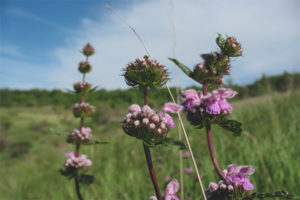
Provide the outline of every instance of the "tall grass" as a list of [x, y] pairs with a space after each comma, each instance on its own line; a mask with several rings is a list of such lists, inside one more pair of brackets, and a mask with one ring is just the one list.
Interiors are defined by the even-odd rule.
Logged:
[[[276, 94], [233, 102], [234, 113], [230, 116], [244, 123], [244, 130], [248, 133], [236, 138], [229, 132], [223, 130], [217, 126], [213, 126], [213, 137], [216, 153], [221, 169], [233, 162], [239, 164], [250, 164], [256, 167], [256, 173], [250, 177], [255, 186], [255, 191], [273, 191], [273, 186], [277, 190], [284, 189], [299, 196], [300, 178], [300, 136], [300, 95], [297, 91], [289, 94]], [[73, 184], [68, 184], [66, 179], [58, 173], [59, 168], [63, 167], [60, 161], [64, 159], [63, 151], [67, 151], [72, 147], [66, 145], [58, 136], [49, 132], [49, 128], [67, 129], [77, 124], [70, 111], [60, 107], [44, 107], [35, 108], [0, 108], [0, 174], [1, 178], [0, 185], [0, 199], [6, 200], [11, 199], [21, 200], [26, 199], [76, 199]], [[96, 139], [108, 141], [110, 144], [82, 148], [82, 152], [89, 154], [93, 162], [92, 174], [96, 176], [95, 182], [92, 186], [83, 189], [83, 196], [87, 199], [119, 199], [138, 200], [145, 199], [154, 194], [153, 188], [149, 179], [142, 149], [142, 144], [135, 139], [127, 136], [121, 130], [120, 116], [126, 115], [126, 108], [120, 107], [111, 108], [102, 104], [95, 110], [100, 110], [93, 120], [87, 121], [87, 126], [93, 127]], [[211, 165], [204, 130], [198, 130], [185, 123], [202, 176], [205, 186], [211, 181], [219, 181]], [[163, 148], [153, 152], [154, 162], [159, 183], [162, 187], [166, 174], [179, 179], [178, 151], [171, 149]], [[195, 200], [200, 199], [201, 194], [194, 174], [184, 174], [185, 196]], [[184, 159], [184, 167], [193, 167], [190, 159]], [[174, 138], [178, 136], [176, 127], [169, 134]], [[103, 116], [110, 116], [105, 121]], [[271, 184], [268, 180], [273, 180]]]

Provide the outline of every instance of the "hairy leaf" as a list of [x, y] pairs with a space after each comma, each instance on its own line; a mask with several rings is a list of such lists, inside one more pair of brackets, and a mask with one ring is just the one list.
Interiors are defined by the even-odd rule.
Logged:
[[89, 185], [93, 183], [95, 178], [93, 175], [81, 174], [79, 177], [79, 182], [86, 185]]
[[236, 136], [240, 136], [242, 132], [243, 131], [241, 125], [242, 127], [242, 123], [239, 122], [234, 120], [221, 119], [221, 120], [216, 123], [223, 128], [232, 132]]
[[183, 150], [187, 148], [186, 147], [185, 145], [182, 141], [178, 141], [171, 138], [165, 138], [165, 139], [161, 141], [161, 143], [155, 145], [159, 147], [162, 146], [166, 146], [174, 148], [179, 150]]
[[170, 60], [180, 68], [184, 73], [190, 77], [191, 77], [192, 72], [191, 71], [188, 67], [178, 61], [177, 59], [173, 58], [167, 58]]

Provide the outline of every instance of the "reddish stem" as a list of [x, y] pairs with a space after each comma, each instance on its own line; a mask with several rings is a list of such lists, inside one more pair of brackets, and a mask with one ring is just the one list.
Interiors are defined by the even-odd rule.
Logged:
[[[75, 177], [75, 187], [77, 196], [79, 200], [82, 200], [83, 199], [81, 194], [80, 191], [80, 185], [78, 177]], [[80, 143], [77, 143], [76, 146], [75, 157], [79, 157], [80, 153]], [[81, 117], [80, 124], [80, 131], [81, 133], [84, 123], [84, 117]], [[85, 99], [84, 93], [81, 97], [81, 103], [84, 103]], [[85, 72], [83, 75], [82, 83], [86, 82], [85, 81]], [[88, 58], [88, 56], [86, 59], [87, 62]]]
[[[148, 167], [151, 178], [156, 194], [158, 200], [162, 200], [161, 194], [160, 191], [156, 178], [155, 172], [153, 166], [151, 155], [150, 149], [144, 144], [143, 143], [144, 149], [144, 151]], [[144, 105], [148, 105], [148, 92], [146, 87], [144, 90]]]
[[149, 171], [153, 184], [156, 194], [158, 200], [162, 200], [160, 190], [156, 179], [155, 172], [153, 166], [152, 160], [151, 158], [151, 154], [149, 148], [144, 144], [143, 143], [145, 155]]
[[[226, 180], [218, 164], [216, 157], [214, 153], [213, 143], [212, 138], [211, 126], [208, 121], [206, 124], [206, 132], [208, 145], [211, 159], [214, 166], [215, 170], [220, 178], [226, 181]], [[203, 85], [203, 91], [204, 95], [207, 95], [207, 83], [204, 82]]]

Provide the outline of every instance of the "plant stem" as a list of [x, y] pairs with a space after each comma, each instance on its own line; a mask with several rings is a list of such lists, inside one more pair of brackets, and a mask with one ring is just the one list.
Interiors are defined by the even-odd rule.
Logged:
[[[152, 182], [155, 190], [156, 194], [158, 200], [162, 200], [161, 194], [160, 191], [156, 178], [155, 172], [153, 166], [151, 155], [150, 149], [144, 144], [143, 144], [145, 156], [146, 158], [147, 164], [149, 171]], [[144, 88], [144, 105], [148, 105], [148, 93], [147, 88]]]
[[[212, 138], [211, 126], [207, 120], [206, 125], [206, 132], [208, 145], [211, 159], [214, 166], [215, 170], [220, 178], [225, 181], [227, 181], [226, 180], [221, 170], [220, 169], [214, 153], [213, 143]], [[207, 84], [205, 81], [203, 84], [203, 91], [204, 95], [207, 95]]]
[[79, 200], [82, 200], [83, 199], [80, 192], [80, 186], [79, 182], [78, 177], [75, 177], [75, 183], [76, 193]]

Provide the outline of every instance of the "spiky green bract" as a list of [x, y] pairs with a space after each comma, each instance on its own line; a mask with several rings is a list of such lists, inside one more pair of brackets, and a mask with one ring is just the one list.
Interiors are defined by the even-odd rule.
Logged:
[[128, 65], [124, 70], [123, 68], [124, 73], [123, 75], [127, 84], [128, 85], [132, 87], [137, 88], [137, 87], [142, 89], [147, 88], [152, 88], [152, 89], [161, 87], [162, 86], [169, 80], [168, 77], [168, 73], [164, 66], [159, 62], [147, 56], [144, 56], [144, 58], [139, 58], [132, 62], [128, 64]]

